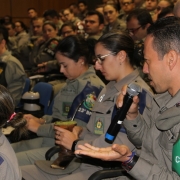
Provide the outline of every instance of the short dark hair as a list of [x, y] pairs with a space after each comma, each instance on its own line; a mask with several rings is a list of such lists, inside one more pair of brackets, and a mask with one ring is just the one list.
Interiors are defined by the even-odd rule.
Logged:
[[167, 7], [162, 9], [162, 10], [158, 15], [157, 19], [163, 18], [164, 17], [168, 14], [172, 13], [173, 15], [173, 8], [170, 6]]
[[79, 0], [81, 1], [78, 1], [78, 5], [81, 3], [85, 5], [86, 6], [87, 6], [87, 2], [83, 0]]
[[74, 35], [70, 35], [61, 40], [58, 45], [56, 49], [56, 52], [60, 52], [62, 55], [67, 57], [71, 59], [77, 63], [80, 57], [84, 57], [85, 59], [85, 63], [88, 64], [90, 59], [89, 58], [89, 51], [88, 44], [84, 38], [80, 36]]
[[53, 9], [49, 10], [46, 10], [43, 15], [43, 17], [49, 16], [53, 18], [55, 17], [59, 17], [59, 15], [57, 11]]
[[45, 24], [46, 25], [51, 25], [49, 26], [53, 27], [53, 29], [57, 30], [57, 27], [55, 23], [51, 21], [45, 21], [43, 24], [42, 28], [44, 29]]
[[174, 17], [175, 16], [171, 16], [169, 17], [162, 18], [158, 20], [155, 23], [149, 27], [147, 31], [148, 35], [152, 35], [153, 37], [153, 48], [156, 52], [157, 51], [159, 58], [162, 59], [166, 53], [167, 53], [171, 50], [173, 50], [177, 52], [178, 53], [180, 53], [180, 18]]
[[119, 9], [117, 5], [113, 3], [108, 3], [104, 5], [103, 8], [104, 10], [104, 7], [109, 5], [113, 7], [117, 12]]
[[12, 22], [8, 22], [3, 25], [6, 26], [11, 25], [13, 29], [15, 28], [15, 24]]
[[71, 3], [70, 2], [69, 7], [71, 6], [75, 6], [74, 7], [78, 8], [78, 7], [77, 3], [73, 2], [75, 3]]
[[35, 10], [33, 11], [37, 12], [35, 8], [31, 7], [32, 8], [28, 8], [27, 11], [28, 12], [31, 10]]
[[104, 17], [100, 12], [93, 10], [89, 11], [88, 11], [86, 15], [86, 18], [88, 16], [97, 15], [99, 20], [99, 24], [104, 24]]
[[23, 21], [18, 21], [20, 20], [16, 21], [15, 20], [15, 24], [17, 22], [19, 22], [22, 28], [27, 32], [28, 32], [28, 28], [27, 27]]
[[150, 14], [150, 13], [143, 9], [135, 9], [137, 10], [133, 10], [132, 13], [131, 11], [127, 18], [127, 20], [126, 18], [127, 22], [131, 20], [132, 18], [136, 18], [141, 26], [144, 27], [149, 23], [149, 24], [153, 24], [152, 18]]
[[112, 52], [116, 52], [117, 53], [122, 50], [124, 50], [126, 52], [129, 59], [130, 64], [132, 65], [136, 65], [134, 61], [133, 62], [134, 46], [134, 42], [133, 40], [127, 33], [119, 31], [113, 31], [109, 32], [100, 37], [98, 41], [96, 42], [102, 44], [105, 48]]
[[66, 23], [65, 23], [62, 25], [60, 31], [60, 35], [62, 33], [62, 29], [67, 26], [70, 27], [74, 32], [75, 30], [76, 32], [77, 28], [73, 23], [69, 22], [68, 22]]
[[0, 25], [0, 40], [4, 39], [6, 42], [7, 45], [9, 42], [9, 37], [8, 39], [9, 36], [8, 31], [4, 26]]

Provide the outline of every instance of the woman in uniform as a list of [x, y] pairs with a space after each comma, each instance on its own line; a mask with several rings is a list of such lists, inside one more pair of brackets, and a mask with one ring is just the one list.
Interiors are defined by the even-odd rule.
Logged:
[[[145, 102], [146, 96], [152, 96], [151, 90], [147, 84], [140, 78], [139, 72], [136, 68], [136, 64], [133, 60], [133, 56], [134, 44], [132, 38], [128, 35], [124, 33], [116, 31], [117, 32], [110, 32], [102, 36], [97, 42], [95, 49], [95, 68], [101, 71], [102, 73], [109, 82], [99, 95], [93, 107], [91, 116], [86, 128], [82, 128], [78, 126], [74, 127], [72, 131], [77, 133], [75, 134], [64, 129], [57, 127], [53, 128], [57, 131], [55, 136], [57, 145], [61, 145], [70, 150], [74, 151], [80, 143], [81, 144], [88, 143], [94, 146], [99, 147], [108, 147], [109, 145], [105, 140], [105, 135], [117, 110], [115, 105], [116, 99], [122, 88], [125, 84], [136, 83], [141, 86], [142, 90], [140, 94], [140, 101], [139, 105], [140, 111], [142, 114], [145, 107]], [[71, 175], [64, 175], [60, 174], [52, 175], [53, 170], [49, 169], [49, 171], [43, 172], [43, 166], [39, 164], [37, 168], [35, 165], [25, 166], [22, 167], [23, 177], [29, 179], [27, 180], [35, 179], [34, 171], [36, 174], [36, 178], [42, 179], [63, 180], [70, 180], [76, 178], [80, 180], [88, 179], [90, 175], [99, 170], [105, 168], [109, 168], [115, 163], [101, 161], [97, 160], [90, 160], [85, 158], [81, 158], [83, 162], [78, 169], [74, 171]], [[126, 134], [122, 128], [115, 138], [114, 143], [119, 144], [125, 144], [131, 150], [135, 148], [128, 139]], [[80, 135], [78, 137], [76, 136], [78, 134]]]
[[16, 143], [12, 144], [18, 158], [19, 165], [34, 164], [34, 160], [40, 159], [44, 159], [46, 151], [55, 144], [54, 135], [53, 124], [49, 123], [59, 120], [63, 121], [70, 120], [74, 117], [77, 122], [78, 126], [86, 126], [91, 114], [92, 105], [93, 105], [99, 93], [104, 86], [104, 84], [97, 76], [93, 67], [89, 66], [90, 58], [90, 53], [87, 42], [81, 37], [77, 36], [68, 36], [59, 43], [57, 47], [56, 58], [60, 67], [60, 72], [64, 74], [67, 78], [65, 85], [60, 90], [54, 99], [53, 112], [52, 116], [46, 115], [39, 119], [31, 115], [26, 115], [23, 117], [27, 120], [28, 124], [27, 126], [30, 131], [37, 133], [37, 135], [43, 137], [31, 140], [23, 141]]

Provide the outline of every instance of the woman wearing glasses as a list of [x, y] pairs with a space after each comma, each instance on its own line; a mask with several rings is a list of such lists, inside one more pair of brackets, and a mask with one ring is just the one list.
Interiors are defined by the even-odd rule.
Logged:
[[[101, 71], [105, 78], [110, 81], [107, 85], [101, 92], [96, 101], [92, 110], [92, 114], [86, 128], [82, 128], [78, 126], [74, 127], [73, 131], [80, 135], [77, 138], [73, 133], [66, 130], [58, 127], [53, 127], [56, 131], [56, 144], [61, 145], [70, 150], [74, 151], [77, 147], [77, 145], [87, 142], [92, 145], [98, 147], [108, 147], [109, 145], [105, 140], [105, 134], [113, 118], [116, 113], [116, 107], [115, 105], [116, 99], [122, 88], [124, 84], [129, 84], [133, 82], [138, 84], [143, 88], [142, 92], [140, 96], [140, 105], [141, 113], [143, 112], [146, 95], [151, 96], [151, 90], [141, 78], [138, 71], [135, 67], [135, 63], [133, 61], [133, 55], [134, 45], [133, 41], [131, 37], [124, 33], [118, 32], [109, 32], [101, 37], [97, 42], [95, 49], [95, 56], [96, 54], [95, 63], [95, 68]], [[89, 179], [88, 178], [91, 174], [103, 168], [107, 168], [111, 167], [112, 163], [96, 160], [82, 159], [83, 162], [80, 167], [74, 172], [70, 175], [52, 175], [51, 171], [45, 173], [45, 172], [33, 165], [31, 166], [22, 166], [23, 177], [28, 180], [35, 179], [33, 172], [36, 172], [36, 179], [50, 179], [71, 180], [75, 178], [79, 180]], [[118, 134], [115, 139], [114, 143], [123, 144], [127, 145], [132, 151], [135, 147], [130, 143], [123, 128]]]

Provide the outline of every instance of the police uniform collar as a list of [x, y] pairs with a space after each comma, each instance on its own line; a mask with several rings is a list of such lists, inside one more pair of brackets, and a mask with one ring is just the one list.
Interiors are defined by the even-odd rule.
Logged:
[[139, 75], [139, 73], [138, 69], [135, 69], [134, 71], [122, 79], [118, 82], [114, 84], [115, 88], [119, 91], [121, 90], [122, 86], [125, 86], [123, 85], [128, 84], [136, 80]]

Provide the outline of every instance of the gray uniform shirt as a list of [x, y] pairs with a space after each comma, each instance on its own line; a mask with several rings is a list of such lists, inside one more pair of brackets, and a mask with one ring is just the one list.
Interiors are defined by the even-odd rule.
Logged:
[[17, 159], [14, 151], [6, 138], [2, 133], [2, 129], [0, 129], [0, 179], [3, 180], [22, 180], [22, 177], [20, 168], [19, 168]]
[[180, 129], [180, 109], [179, 105], [180, 99], [180, 91], [173, 97], [167, 92], [162, 94], [156, 95], [154, 99], [152, 97], [148, 97], [145, 110], [143, 116], [140, 115], [135, 119], [131, 121], [125, 120], [124, 125], [127, 129], [128, 136], [131, 141], [137, 146], [141, 146], [141, 151], [137, 152], [140, 157], [135, 165], [129, 173], [135, 178], [139, 180], [145, 180], [143, 179], [152, 180], [175, 180], [180, 178], [176, 173], [172, 171], [172, 151], [173, 145], [176, 141], [179, 135]]
[[15, 105], [17, 105], [19, 102], [21, 98], [22, 94], [25, 84], [26, 75], [23, 67], [21, 63], [14, 57], [13, 57], [9, 51], [5, 51], [1, 56], [0, 54], [0, 61], [5, 62], [7, 65], [5, 71], [5, 77], [7, 84], [7, 88], [10, 92], [15, 101]]
[[[52, 120], [54, 118], [62, 120], [67, 120], [67, 115], [66, 108], [68, 103], [69, 108], [70, 107], [75, 97], [83, 90], [86, 85], [88, 81], [91, 82], [91, 85], [96, 87], [100, 88], [104, 87], [104, 84], [95, 73], [95, 71], [93, 67], [91, 66], [86, 72], [77, 78], [73, 80], [68, 80], [66, 81], [66, 85], [61, 89], [55, 98], [54, 104], [53, 107], [53, 112], [52, 116], [48, 116], [48, 115], [43, 116], [43, 119], [46, 119], [47, 123], [50, 123]], [[53, 126], [49, 124], [47, 125], [42, 125], [38, 130], [37, 134], [40, 136], [47, 136], [54, 137], [54, 131], [52, 127]], [[77, 122], [79, 126], [84, 126], [87, 124], [81, 120], [75, 119]]]

